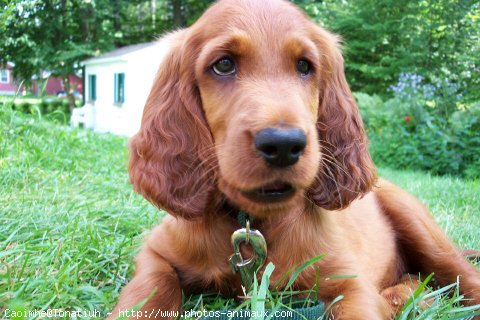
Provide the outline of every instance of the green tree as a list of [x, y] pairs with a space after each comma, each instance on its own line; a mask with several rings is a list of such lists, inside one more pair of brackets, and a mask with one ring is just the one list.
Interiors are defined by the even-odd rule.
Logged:
[[[17, 79], [21, 79], [27, 84], [31, 83], [33, 77], [41, 81], [41, 73], [45, 70], [51, 71], [52, 76], [59, 76], [63, 78], [66, 91], [70, 91], [68, 76], [78, 70], [80, 62], [88, 57], [100, 54], [114, 48], [136, 43], [152, 41], [168, 30], [193, 23], [213, 0], [206, 0], [90, 0], [14, 0], [1, 3], [0, 22], [0, 64], [10, 60], [15, 63], [14, 73]], [[74, 107], [74, 96], [69, 94], [70, 106]]]
[[383, 0], [379, 1], [365, 0], [347, 0], [343, 1], [325, 0], [321, 2], [310, 0], [296, 0], [314, 19], [343, 37], [345, 46], [347, 76], [354, 90], [374, 94], [387, 94], [389, 86], [396, 82], [401, 72], [417, 72], [430, 80], [447, 79], [454, 82], [460, 83], [468, 99], [472, 100], [480, 98], [479, 90], [474, 90], [480, 86], [480, 56], [477, 52], [480, 48], [480, 2], [473, 0], [424, 0], [420, 1], [398, 0]]
[[[321, 24], [342, 36], [345, 44], [346, 64], [346, 73], [353, 90], [373, 94], [390, 95], [388, 88], [396, 82], [401, 72], [413, 72], [421, 74], [431, 82], [446, 78], [451, 82], [459, 83], [467, 100], [480, 99], [480, 12], [480, 3], [475, 0], [378, 0], [291, 0], [305, 9], [307, 13]], [[0, 14], [0, 62], [13, 61], [17, 77], [28, 81], [43, 70], [50, 70], [53, 75], [65, 77], [76, 70], [80, 61], [90, 56], [99, 54], [117, 47], [154, 40], [166, 31], [192, 24], [214, 0], [16, 0], [8, 1], [4, 0]]]
[[[41, 79], [40, 74], [45, 70], [50, 71], [53, 76], [58, 76], [63, 78], [66, 91], [70, 94], [70, 84], [67, 76], [78, 70], [80, 61], [100, 50], [113, 46], [109, 38], [109, 25], [102, 23], [109, 11], [99, 3], [77, 0], [58, 0], [30, 1], [18, 0], [8, 2], [0, 14], [0, 24], [3, 32], [0, 38], [0, 58], [4, 61], [11, 61], [15, 63], [14, 73], [17, 78], [24, 79], [28, 84], [35, 75]], [[73, 95], [68, 95], [71, 108], [76, 104]]]

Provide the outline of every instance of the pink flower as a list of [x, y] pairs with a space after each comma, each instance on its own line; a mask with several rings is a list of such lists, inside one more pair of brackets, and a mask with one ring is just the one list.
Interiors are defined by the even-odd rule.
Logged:
[[412, 119], [412, 117], [410, 116], [405, 116], [404, 118], [406, 122], [410, 122]]

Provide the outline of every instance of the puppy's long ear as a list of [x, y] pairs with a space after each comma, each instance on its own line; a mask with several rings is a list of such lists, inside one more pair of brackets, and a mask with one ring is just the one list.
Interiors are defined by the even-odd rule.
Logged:
[[184, 42], [185, 31], [179, 31], [169, 37], [170, 50], [163, 59], [145, 106], [140, 131], [130, 140], [130, 156], [129, 169], [130, 177], [135, 189], [154, 205], [165, 210], [173, 215], [189, 218], [197, 217], [207, 210], [208, 205], [213, 203], [213, 194], [216, 188], [215, 158], [213, 154], [213, 140], [203, 114], [199, 93], [194, 81], [194, 70], [195, 56]]
[[368, 143], [359, 111], [345, 78], [343, 60], [337, 37], [315, 25], [313, 38], [322, 54], [321, 69], [321, 88], [317, 126], [321, 149], [322, 157], [316, 182], [309, 191], [310, 197], [318, 206], [331, 210], [341, 209], [346, 207], [355, 199], [363, 195], [370, 190], [376, 179], [376, 171], [367, 148]]

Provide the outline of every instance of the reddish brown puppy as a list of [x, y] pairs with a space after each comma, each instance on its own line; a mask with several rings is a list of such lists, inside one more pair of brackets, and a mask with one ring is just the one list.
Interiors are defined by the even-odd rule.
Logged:
[[[166, 37], [171, 49], [163, 61], [145, 107], [141, 129], [131, 142], [130, 176], [136, 190], [152, 203], [170, 214], [153, 230], [137, 259], [135, 276], [123, 291], [113, 315], [134, 305], [156, 291], [142, 310], [155, 314], [159, 310], [180, 310], [182, 292], [220, 291], [225, 294], [239, 293], [239, 279], [229, 270], [228, 259], [232, 252], [229, 236], [240, 226], [231, 213], [241, 208], [254, 218], [253, 226], [264, 234], [268, 247], [268, 259], [277, 266], [271, 280], [274, 285], [287, 271], [320, 254], [328, 255], [316, 264], [320, 273], [320, 299], [328, 303], [340, 295], [345, 296], [332, 311], [334, 319], [387, 319], [396, 311], [395, 303], [404, 302], [408, 282], [402, 277], [407, 273], [435, 273], [437, 282], [443, 285], [453, 283], [460, 274], [460, 289], [470, 304], [480, 303], [480, 273], [467, 262], [439, 228], [423, 205], [411, 195], [386, 181], [376, 179], [375, 169], [367, 150], [367, 142], [359, 112], [346, 81], [337, 37], [312, 23], [295, 7], [286, 1], [224, 0], [216, 3], [190, 28], [176, 32]], [[294, 285], [299, 289], [311, 289], [315, 283], [316, 267], [303, 272]], [[330, 275], [355, 274], [355, 278], [326, 280]]]

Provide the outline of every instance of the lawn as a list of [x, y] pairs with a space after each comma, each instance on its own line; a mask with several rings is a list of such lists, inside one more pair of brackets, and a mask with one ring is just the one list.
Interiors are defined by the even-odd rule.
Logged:
[[[49, 309], [90, 311], [91, 318], [102, 318], [115, 302], [120, 289], [127, 282], [132, 271], [132, 260], [145, 234], [164, 216], [133, 191], [126, 172], [127, 154], [126, 147], [127, 139], [105, 134], [97, 134], [81, 129], [75, 129], [34, 116], [22, 116], [0, 107], [0, 310], [3, 318], [6, 310], [45, 310]], [[380, 174], [412, 192], [429, 205], [436, 219], [460, 247], [480, 249], [480, 195], [480, 181], [468, 181], [450, 177], [435, 177], [425, 173], [380, 169]]]

